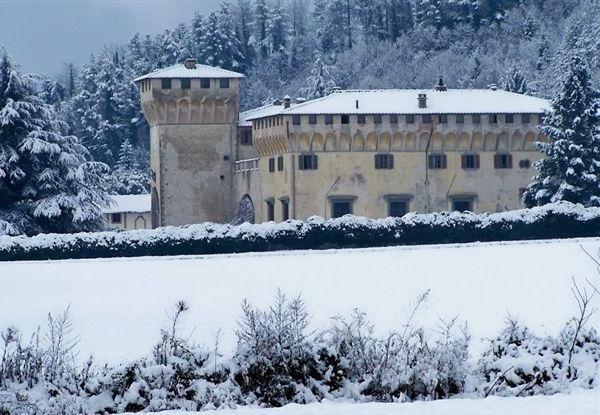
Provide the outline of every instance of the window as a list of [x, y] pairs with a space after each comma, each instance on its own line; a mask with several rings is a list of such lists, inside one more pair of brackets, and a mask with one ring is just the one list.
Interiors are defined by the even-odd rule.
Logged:
[[454, 198], [452, 201], [452, 210], [455, 211], [462, 212], [469, 211], [473, 211], [473, 202], [472, 198]]
[[408, 200], [392, 199], [388, 199], [388, 216], [393, 217], [401, 217], [408, 213]]
[[464, 124], [464, 114], [457, 114], [456, 117], [456, 123], [459, 124]]
[[413, 114], [407, 114], [406, 117], [406, 123], [409, 124], [414, 124], [415, 120], [415, 118]]
[[230, 80], [227, 78], [220, 78], [219, 81], [219, 88], [222, 89], [227, 89], [229, 88]]
[[504, 153], [505, 154], [495, 154], [494, 157], [494, 168], [497, 169], [507, 169], [512, 168], [512, 156], [513, 155]]
[[357, 123], [361, 125], [364, 125], [366, 122], [366, 116], [363, 114], [359, 114], [357, 117]]
[[184, 89], [190, 89], [191, 87], [191, 79], [189, 78], [184, 78], [180, 80], [181, 84], [181, 88]]
[[473, 124], [481, 124], [481, 115], [479, 114], [472, 114], [472, 120]]
[[112, 213], [111, 216], [111, 223], [121, 223], [122, 219], [122, 217], [121, 213]]
[[375, 154], [375, 168], [378, 169], [393, 169], [394, 165], [393, 160], [394, 162], [393, 155], [391, 154]]
[[523, 114], [521, 115], [522, 123], [524, 124], [528, 124], [532, 121], [531, 120], [530, 114]]
[[289, 218], [289, 200], [287, 199], [281, 199], [282, 219], [284, 221], [288, 220]]
[[497, 124], [498, 122], [497, 114], [488, 114], [488, 123], [491, 124]]
[[301, 116], [299, 115], [293, 115], [292, 118], [292, 124], [295, 125], [301, 125]]
[[505, 114], [505, 123], [510, 124], [514, 123], [514, 114]]
[[519, 161], [519, 167], [523, 169], [528, 169], [531, 167], [531, 163], [529, 159], [524, 159]]
[[299, 156], [299, 169], [302, 170], [314, 170], [318, 169], [318, 160], [317, 155], [311, 154], [302, 154], [300, 155]]
[[251, 131], [243, 130], [245, 131], [242, 131], [241, 141], [241, 145], [252, 145], [252, 135]]
[[267, 209], [267, 221], [274, 221], [274, 201], [272, 200], [268, 200], [266, 201]]
[[332, 214], [333, 218], [341, 217], [348, 214], [352, 214], [352, 199], [333, 199], [331, 203], [332, 203], [332, 208], [331, 206]]
[[310, 114], [308, 117], [309, 124], [313, 125], [317, 124], [317, 115], [313, 114]]
[[283, 156], [278, 156], [277, 161], [277, 170], [279, 171], [283, 171], [284, 167], [284, 160]]
[[422, 122], [425, 123], [431, 123], [432, 121], [432, 116], [429, 114], [424, 114], [422, 117]]
[[373, 116], [373, 120], [374, 124], [381, 124], [382, 122], [382, 115], [380, 114], [376, 114]]
[[268, 127], [272, 127], [273, 123], [273, 118], [269, 117], [268, 120]]
[[461, 167], [464, 169], [478, 169], [480, 166], [480, 159], [478, 154], [463, 154], [461, 157]]
[[201, 78], [200, 81], [200, 85], [202, 89], [209, 89], [210, 87], [210, 79], [208, 78]]
[[390, 124], [398, 124], [398, 114], [390, 114], [389, 116], [389, 120]]
[[162, 79], [161, 82], [161, 88], [164, 89], [171, 89], [171, 79]]
[[431, 169], [445, 169], [447, 166], [447, 158], [445, 154], [430, 154], [428, 162], [430, 170]]
[[350, 119], [349, 115], [344, 114], [342, 115], [341, 116], [341, 124], [349, 124], [350, 120]]
[[325, 124], [328, 125], [332, 125], [333, 123], [333, 115], [329, 114], [326, 114], [325, 117]]
[[448, 123], [448, 119], [447, 114], [440, 114], [438, 117], [438, 121], [440, 124], [444, 124]]
[[269, 158], [268, 162], [268, 166], [269, 172], [274, 172], [275, 170], [275, 159], [273, 158]]

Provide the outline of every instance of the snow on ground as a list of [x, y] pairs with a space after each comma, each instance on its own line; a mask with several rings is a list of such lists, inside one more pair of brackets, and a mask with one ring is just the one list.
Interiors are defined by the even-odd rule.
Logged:
[[[224, 330], [223, 351], [230, 352], [236, 340], [233, 333], [242, 297], [259, 306], [269, 305], [278, 287], [290, 295], [302, 294], [313, 317], [313, 327], [324, 327], [335, 313], [349, 313], [355, 306], [366, 312], [382, 333], [396, 328], [404, 321], [408, 304], [429, 287], [432, 294], [420, 322], [434, 330], [439, 317], [447, 319], [455, 315], [468, 322], [474, 337], [471, 352], [479, 353], [483, 345], [481, 338], [498, 334], [508, 310], [540, 334], [556, 334], [577, 308], [569, 290], [572, 276], [582, 284], [597, 271], [581, 250], [580, 244], [593, 253], [600, 248], [600, 238], [584, 239], [381, 248], [349, 250], [277, 252], [257, 254], [81, 260], [0, 263], [0, 330], [11, 324], [21, 328], [26, 336], [45, 323], [47, 312], [57, 313], [69, 306], [79, 335], [82, 359], [92, 352], [99, 361], [115, 362], [148, 354], [167, 320], [165, 313], [178, 299], [185, 299], [192, 306], [181, 329], [197, 341], [212, 345], [214, 333], [220, 328]], [[597, 312], [592, 323], [600, 326]]]
[[218, 415], [363, 415], [440, 415], [444, 414], [459, 415], [514, 415], [518, 414], [529, 415], [598, 415], [600, 411], [600, 389], [593, 390], [577, 390], [570, 394], [560, 394], [549, 396], [538, 396], [518, 398], [489, 397], [485, 399], [454, 399], [425, 402], [401, 403], [368, 403], [364, 404], [328, 402], [305, 405], [291, 404], [282, 408], [264, 409], [245, 407], [236, 409], [199, 412], [163, 411], [161, 415], [189, 414]]

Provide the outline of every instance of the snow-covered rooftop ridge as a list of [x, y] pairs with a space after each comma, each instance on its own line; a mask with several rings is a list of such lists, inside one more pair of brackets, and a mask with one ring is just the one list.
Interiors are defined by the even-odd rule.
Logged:
[[[456, 114], [487, 113], [542, 113], [550, 108], [550, 101], [540, 98], [501, 90], [481, 89], [449, 89], [445, 91], [438, 91], [431, 89], [377, 89], [373, 90], [340, 90], [323, 97], [297, 104], [289, 109], [282, 109], [276, 114], [416, 114]], [[426, 108], [419, 108], [418, 99], [419, 94], [426, 94]], [[253, 114], [248, 119], [262, 118]]]
[[176, 78], [242, 78], [245, 76], [240, 73], [224, 69], [201, 64], [195, 64], [195, 67], [191, 69], [187, 68], [184, 64], [177, 64], [166, 68], [159, 69], [137, 78], [133, 81], [136, 82], [147, 79]]
[[[282, 113], [284, 109], [283, 103], [279, 104], [269, 104], [242, 112], [239, 115], [239, 121], [238, 126], [244, 126], [251, 127], [252, 125], [251, 120], [256, 119], [277, 115]], [[289, 107], [292, 108], [300, 104], [291, 102]]]
[[151, 212], [151, 201], [150, 194], [140, 194], [138, 195], [110, 195], [111, 198], [114, 203], [102, 211], [105, 213], [125, 213], [127, 212], [136, 213]]

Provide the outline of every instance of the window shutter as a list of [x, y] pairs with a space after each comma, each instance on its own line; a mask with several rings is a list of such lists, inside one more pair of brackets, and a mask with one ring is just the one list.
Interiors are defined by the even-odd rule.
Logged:
[[375, 169], [379, 169], [380, 167], [380, 159], [378, 155], [376, 154], [374, 155], [375, 163]]
[[513, 167], [512, 154], [508, 154], [507, 157], [507, 166], [508, 168], [512, 168]]
[[433, 155], [429, 155], [428, 158], [428, 164], [430, 169], [433, 168], [434, 168], [434, 157]]
[[447, 158], [446, 154], [441, 155], [442, 157], [442, 168], [446, 169], [447, 167]]
[[392, 169], [394, 168], [394, 158], [393, 154], [391, 155], [389, 155], [389, 168]]
[[303, 160], [303, 156], [301, 155], [299, 155], [298, 158], [299, 166], [299, 170], [304, 170]]
[[480, 167], [480, 158], [479, 154], [475, 154], [477, 155], [474, 155], [474, 162], [475, 168], [479, 169]]
[[501, 157], [497, 154], [495, 154], [494, 157], [494, 168], [497, 169], [499, 168], [499, 164], [500, 162], [499, 157]]
[[318, 169], [318, 157], [319, 156], [315, 155], [313, 157], [314, 162], [313, 167], [314, 169]]
[[461, 166], [463, 169], [467, 168], [467, 164], [466, 162], [467, 156], [463, 154], [462, 156], [461, 154]]

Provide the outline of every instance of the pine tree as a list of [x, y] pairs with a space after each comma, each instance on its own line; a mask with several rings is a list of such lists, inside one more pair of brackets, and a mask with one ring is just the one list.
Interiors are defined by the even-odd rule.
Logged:
[[504, 88], [506, 91], [513, 92], [521, 94], [526, 94], [530, 91], [526, 80], [524, 76], [519, 71], [516, 66], [512, 66], [509, 70], [505, 76], [504, 83]]
[[302, 89], [302, 94], [308, 99], [312, 99], [322, 97], [330, 94], [335, 85], [335, 81], [333, 77], [332, 73], [335, 68], [326, 64], [325, 59], [322, 53], [316, 50], [314, 54], [315, 59], [311, 70], [311, 74], [307, 79], [307, 87]]
[[590, 73], [580, 56], [576, 54], [564, 62], [566, 75], [563, 77], [558, 95], [552, 102], [552, 109], [545, 117], [541, 132], [548, 138], [548, 142], [537, 144], [546, 157], [535, 164], [538, 172], [524, 194], [524, 201], [528, 206], [541, 205], [557, 201], [568, 201], [586, 206], [600, 206], [600, 92], [591, 85]]
[[229, 8], [228, 3], [222, 3], [219, 13], [211, 13], [208, 18], [205, 32], [200, 42], [201, 58], [207, 65], [220, 67], [226, 69], [240, 70], [245, 58], [241, 55], [239, 41], [236, 37], [235, 28]]
[[267, 38], [268, 16], [268, 9], [266, 4], [266, 0], [255, 0], [254, 27], [254, 32], [253, 43], [260, 53], [260, 57], [264, 59], [268, 57], [268, 43]]
[[6, 52], [0, 61], [0, 137], [0, 232], [7, 233], [63, 232], [99, 229], [103, 223], [101, 208], [107, 201], [103, 188], [103, 174], [106, 170], [106, 165], [89, 161], [89, 154], [76, 137], [61, 134], [67, 128], [56, 120], [56, 115], [52, 107], [44, 102], [38, 95], [32, 78], [18, 73]]

